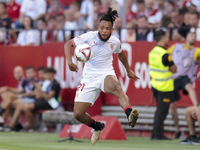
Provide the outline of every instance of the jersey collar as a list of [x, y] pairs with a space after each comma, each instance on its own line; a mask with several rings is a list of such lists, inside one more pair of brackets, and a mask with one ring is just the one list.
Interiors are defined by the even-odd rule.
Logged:
[[186, 43], [184, 43], [183, 46], [185, 50], [190, 50], [194, 48], [194, 46], [192, 45], [188, 47], [187, 48]]

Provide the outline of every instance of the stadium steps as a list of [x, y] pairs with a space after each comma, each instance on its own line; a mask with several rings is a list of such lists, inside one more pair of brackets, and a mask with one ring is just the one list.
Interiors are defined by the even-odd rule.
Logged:
[[[156, 108], [157, 107], [151, 106], [135, 106], [131, 108], [136, 108], [139, 112], [139, 117], [136, 125], [134, 128], [130, 128], [128, 125], [126, 116], [124, 113], [123, 109], [119, 106], [102, 106], [102, 115], [105, 116], [110, 116], [117, 117], [119, 121], [120, 123], [121, 121], [122, 127], [126, 130], [152, 130], [153, 126], [154, 112], [155, 114]], [[188, 131], [187, 122], [186, 122], [184, 114], [185, 108], [179, 108], [177, 109], [179, 116], [179, 123], [181, 131], [189, 132]], [[172, 119], [172, 115], [169, 113], [167, 116], [166, 120], [164, 122], [164, 129], [167, 131], [175, 131], [174, 124]], [[195, 122], [196, 130], [198, 133], [199, 131], [198, 123], [197, 121]], [[169, 111], [170, 113], [170, 110]]]

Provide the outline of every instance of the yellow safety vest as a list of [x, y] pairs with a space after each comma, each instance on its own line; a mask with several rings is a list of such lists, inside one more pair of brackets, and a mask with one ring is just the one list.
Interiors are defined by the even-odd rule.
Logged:
[[157, 46], [153, 48], [154, 49], [150, 51], [149, 56], [149, 65], [150, 69], [151, 83], [152, 87], [159, 91], [163, 92], [167, 92], [175, 90], [174, 89], [174, 80], [172, 75], [173, 75], [171, 71], [169, 71], [169, 66], [164, 66], [162, 62], [162, 56], [168, 52], [163, 48], [159, 46]]

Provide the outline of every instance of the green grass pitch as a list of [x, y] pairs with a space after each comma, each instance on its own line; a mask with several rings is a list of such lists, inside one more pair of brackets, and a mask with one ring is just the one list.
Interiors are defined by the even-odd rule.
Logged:
[[21, 133], [23, 132], [17, 133], [2, 133], [1, 131], [0, 136], [0, 150], [200, 150], [200, 146], [188, 145], [180, 145], [179, 142], [181, 140], [163, 141], [152, 141], [151, 142], [149, 138], [137, 137], [128, 137], [128, 141], [122, 141], [100, 140], [96, 145], [92, 145], [90, 144], [90, 140], [86, 139], [79, 139], [83, 141], [82, 143], [72, 142], [71, 143], [67, 142], [57, 142], [61, 138], [58, 138], [58, 134], [52, 133]]

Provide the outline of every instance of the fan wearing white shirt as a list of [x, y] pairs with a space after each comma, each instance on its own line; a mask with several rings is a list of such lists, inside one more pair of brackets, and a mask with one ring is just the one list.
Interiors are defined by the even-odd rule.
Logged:
[[45, 43], [46, 41], [47, 29], [46, 31], [47, 25], [47, 23], [44, 17], [42, 17], [37, 20], [37, 25], [38, 29], [37, 27], [38, 30], [36, 30], [36, 44], [35, 45], [37, 46]]
[[35, 36], [35, 30], [31, 29], [33, 28], [33, 21], [30, 17], [26, 16], [23, 22], [24, 29], [21, 31], [20, 32], [17, 39], [17, 45], [24, 46], [30, 46], [34, 45], [36, 41]]
[[25, 16], [29, 16], [35, 21], [44, 15], [45, 15], [46, 11], [47, 5], [45, 0], [24, 0], [22, 3], [20, 11], [20, 20], [19, 18], [20, 24], [22, 24], [25, 17]]

